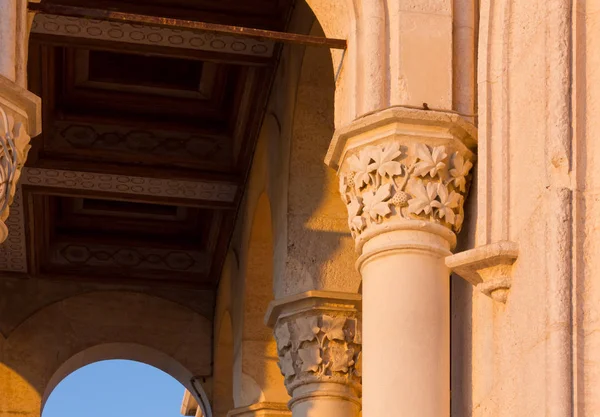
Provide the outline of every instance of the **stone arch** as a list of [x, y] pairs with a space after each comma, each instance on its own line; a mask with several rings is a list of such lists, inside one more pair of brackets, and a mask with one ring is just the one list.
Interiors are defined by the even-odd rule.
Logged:
[[89, 348], [74, 355], [62, 364], [50, 379], [43, 393], [41, 406], [42, 410], [52, 392], [64, 378], [75, 371], [93, 363], [106, 360], [121, 359], [137, 361], [154, 367], [168, 374], [182, 384], [193, 396], [207, 417], [213, 415], [204, 390], [196, 380], [194, 375], [179, 362], [175, 360], [170, 356], [153, 348], [142, 345], [130, 343], [107, 343]]
[[[116, 358], [146, 361], [172, 375], [192, 392], [201, 389], [192, 387], [191, 377], [201, 379], [211, 374], [211, 349], [212, 333], [210, 320], [187, 308], [173, 302], [139, 293], [121, 291], [90, 292], [71, 297], [45, 307], [20, 324], [0, 345], [0, 397], [4, 399], [0, 407], [0, 416], [17, 413], [30, 417], [39, 417], [46, 390], [82, 363], [109, 358]], [[205, 399], [197, 398], [200, 404], [207, 403]]]

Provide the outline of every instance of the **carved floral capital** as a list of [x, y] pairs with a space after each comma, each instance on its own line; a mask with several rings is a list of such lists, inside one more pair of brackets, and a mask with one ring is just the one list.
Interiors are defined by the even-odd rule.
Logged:
[[455, 233], [460, 232], [464, 219], [463, 205], [469, 189], [475, 156], [471, 150], [475, 145], [474, 128], [457, 116], [439, 112], [404, 109], [391, 109], [369, 116], [335, 135], [326, 161], [329, 165], [338, 168], [339, 190], [348, 212], [348, 226], [360, 249], [364, 243], [366, 233], [397, 227], [405, 227], [408, 221], [421, 221], [442, 226]]
[[275, 327], [280, 369], [285, 378], [286, 387], [290, 395], [297, 386], [314, 382], [330, 382], [355, 385], [360, 390], [361, 378], [361, 326], [360, 319], [354, 316], [337, 312], [332, 312], [328, 314], [303, 314], [284, 320], [280, 320]]
[[279, 366], [284, 377], [288, 393], [293, 396], [294, 390], [302, 385], [314, 383], [328, 383], [341, 384], [350, 387], [355, 401], [360, 396], [361, 388], [362, 345], [360, 308], [361, 304], [361, 297], [355, 294], [320, 291], [310, 291], [305, 293], [272, 302], [266, 318], [267, 324], [273, 325], [279, 360]]

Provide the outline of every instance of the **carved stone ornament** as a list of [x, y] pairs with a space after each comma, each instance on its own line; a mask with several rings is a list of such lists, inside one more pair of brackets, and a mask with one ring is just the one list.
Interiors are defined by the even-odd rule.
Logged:
[[357, 402], [360, 395], [362, 378], [361, 374], [362, 358], [361, 313], [362, 299], [360, 294], [315, 290], [271, 301], [265, 319], [265, 324], [274, 329], [280, 368], [285, 380], [287, 391], [292, 397], [292, 402], [307, 394], [299, 395], [293, 391], [304, 384], [318, 383], [318, 390], [331, 396], [341, 396], [336, 386], [348, 388], [347, 393], [342, 395], [346, 400]]
[[5, 223], [9, 215], [9, 207], [14, 198], [17, 184], [30, 147], [29, 143], [31, 136], [37, 136], [41, 131], [41, 101], [38, 97], [5, 77], [0, 76], [0, 242], [6, 240], [8, 231]]
[[340, 129], [333, 140], [326, 158], [326, 164], [338, 169], [339, 190], [348, 212], [348, 225], [359, 249], [364, 242], [363, 235], [391, 228], [393, 223], [404, 227], [413, 220], [440, 225], [450, 231], [457, 233], [461, 230], [464, 218], [463, 206], [470, 184], [474, 158], [472, 150], [476, 145], [474, 127], [455, 114], [439, 112], [399, 108], [392, 108], [360, 119], [346, 129]]
[[4, 228], [6, 227], [4, 223], [9, 215], [9, 206], [13, 201], [17, 184], [30, 147], [30, 136], [26, 133], [26, 129], [21, 122], [16, 122], [12, 114], [8, 114], [0, 105], [0, 213], [0, 219]]
[[463, 204], [470, 178], [469, 173], [474, 164], [457, 151], [449, 155], [446, 146], [429, 146], [423, 143], [415, 143], [410, 148], [401, 146], [397, 141], [367, 147], [348, 158], [345, 170], [339, 174], [340, 192], [348, 210], [350, 230], [355, 237], [372, 224], [379, 224], [395, 216], [407, 219], [422, 219], [446, 225], [456, 232], [460, 231], [464, 219]]
[[285, 378], [286, 387], [291, 396], [294, 389], [301, 385], [314, 382], [329, 382], [354, 385], [356, 389], [360, 391], [361, 377], [361, 326], [359, 318], [333, 312], [329, 314], [307, 315], [296, 316], [290, 319], [278, 321], [275, 330], [280, 369]]

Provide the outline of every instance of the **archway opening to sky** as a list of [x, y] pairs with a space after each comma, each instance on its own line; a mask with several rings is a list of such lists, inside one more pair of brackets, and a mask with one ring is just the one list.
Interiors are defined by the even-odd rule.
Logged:
[[168, 374], [154, 367], [139, 362], [127, 360], [105, 360], [85, 366], [75, 371], [62, 380], [51, 393], [42, 411], [42, 417], [145, 417], [181, 417], [180, 411], [185, 388], [175, 379]]

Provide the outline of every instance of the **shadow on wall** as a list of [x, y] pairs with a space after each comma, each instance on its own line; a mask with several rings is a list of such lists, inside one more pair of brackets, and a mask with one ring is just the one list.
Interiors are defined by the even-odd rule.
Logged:
[[[346, 209], [340, 198], [336, 173], [324, 164], [324, 159], [334, 132], [334, 105], [335, 83], [330, 51], [325, 48], [306, 47], [297, 89], [291, 134], [287, 202], [287, 256], [282, 258], [279, 253], [275, 253], [276, 271], [286, 270], [283, 278], [276, 274], [275, 293], [277, 298], [315, 289], [351, 292], [357, 292], [361, 279], [354, 267], [355, 260], [354, 243], [348, 230]], [[322, 30], [316, 22], [310, 35], [323, 36]], [[281, 251], [281, 242], [276, 242], [276, 248]], [[286, 260], [285, 266], [276, 264]]]

